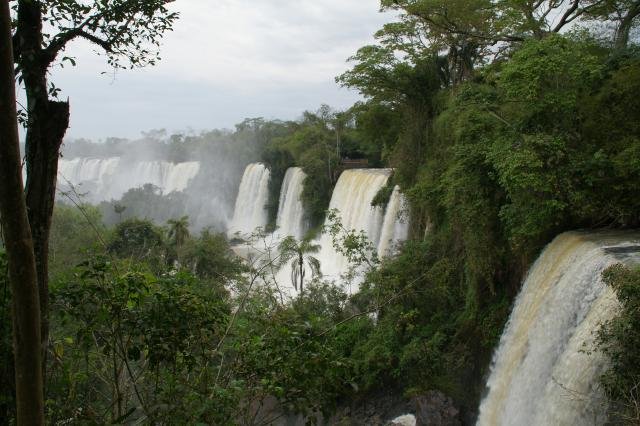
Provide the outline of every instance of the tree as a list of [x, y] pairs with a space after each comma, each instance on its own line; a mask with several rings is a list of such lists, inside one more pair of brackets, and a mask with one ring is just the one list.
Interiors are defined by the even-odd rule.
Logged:
[[165, 255], [165, 249], [162, 231], [149, 220], [129, 219], [120, 223], [116, 226], [111, 239], [108, 244], [108, 251], [119, 258], [129, 258], [139, 261], [146, 261], [151, 263], [155, 267], [161, 268]]
[[572, 24], [594, 18], [617, 23], [616, 43], [625, 44], [631, 27], [640, 10], [640, 6], [637, 0], [489, 0], [381, 0], [382, 10], [400, 11], [400, 21], [387, 24], [375, 36], [389, 50], [403, 54], [412, 62], [428, 53], [444, 55], [452, 84], [457, 84], [467, 79], [476, 66], [510, 50], [514, 45], [529, 39], [541, 39], [549, 35], [563, 32]]
[[119, 203], [115, 203], [113, 207], [115, 213], [118, 214], [119, 220], [119, 222], [122, 222], [122, 215], [126, 209], [126, 206], [123, 205]]
[[616, 31], [615, 43], [615, 47], [620, 48], [624, 48], [628, 45], [631, 30], [638, 22], [637, 18], [640, 16], [640, 1], [636, 0], [635, 1], [613, 2], [616, 7], [614, 11], [615, 15], [615, 19], [618, 23]]
[[278, 248], [280, 253], [279, 267], [282, 268], [290, 262], [291, 272], [291, 281], [295, 289], [302, 294], [304, 286], [304, 281], [306, 274], [305, 264], [309, 266], [314, 277], [320, 275], [320, 263], [318, 259], [309, 254], [319, 252], [320, 246], [306, 239], [298, 242], [294, 237], [288, 236], [280, 243]]
[[231, 250], [227, 241], [224, 235], [211, 232], [209, 229], [204, 229], [199, 238], [190, 239], [185, 245], [182, 251], [182, 256], [180, 260], [197, 278], [214, 284], [212, 287], [223, 289], [225, 284], [240, 280], [245, 268], [239, 257], [236, 256]]
[[40, 312], [33, 241], [29, 224], [21, 174], [21, 166], [17, 122], [15, 90], [13, 75], [13, 60], [11, 47], [10, 15], [8, 2], [1, 2], [0, 7], [0, 165], [0, 214], [3, 237], [8, 259], [8, 266], [13, 302], [13, 336], [17, 411], [18, 425], [44, 425], [43, 385], [40, 343]]
[[[15, 64], [19, 80], [24, 86], [27, 102], [26, 167], [27, 171], [26, 200], [35, 254], [41, 313], [41, 332], [43, 355], [48, 338], [48, 246], [55, 192], [59, 152], [69, 121], [69, 103], [55, 100], [58, 89], [48, 83], [48, 73], [70, 42], [79, 39], [87, 40], [107, 55], [109, 65], [115, 67], [138, 67], [154, 64], [159, 59], [158, 50], [161, 36], [170, 29], [178, 15], [165, 6], [173, 0], [94, 0], [90, 1], [62, 0], [45, 1], [39, 0], [14, 0], [12, 7], [14, 12], [12, 43]], [[75, 62], [74, 58], [62, 57], [61, 61]]]
[[178, 219], [171, 219], [167, 222], [169, 227], [168, 232], [168, 236], [175, 246], [178, 251], [184, 244], [190, 236], [189, 227], [189, 216], [184, 216]]
[[597, 20], [607, 20], [611, 21], [615, 24], [614, 47], [618, 49], [622, 49], [628, 46], [631, 31], [638, 23], [637, 19], [640, 14], [640, 0], [607, 0], [603, 1], [596, 1], [596, 6], [589, 11], [587, 18]]

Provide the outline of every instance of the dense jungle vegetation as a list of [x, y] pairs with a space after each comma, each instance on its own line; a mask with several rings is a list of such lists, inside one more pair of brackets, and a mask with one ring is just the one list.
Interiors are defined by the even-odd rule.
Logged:
[[[293, 121], [248, 120], [238, 125], [229, 140], [243, 136], [259, 153], [246, 149], [245, 160], [261, 159], [271, 169], [269, 212], [274, 225], [279, 192], [286, 168], [297, 165], [307, 173], [302, 197], [315, 233], [320, 231], [343, 158], [366, 159], [371, 167], [393, 167], [392, 183], [399, 185], [411, 203], [411, 237], [395, 258], [369, 260], [361, 290], [352, 296], [316, 277], [295, 300], [284, 302], [277, 286], [258, 285], [272, 280], [278, 259], [262, 264], [240, 261], [231, 251], [225, 237], [207, 229], [193, 236], [186, 216], [155, 224], [131, 207], [123, 219], [111, 206], [56, 206], [50, 246], [51, 333], [47, 361], [46, 396], [47, 416], [51, 423], [120, 423], [143, 419], [149, 423], [266, 424], [282, 413], [256, 410], [256, 404], [275, 398], [286, 412], [329, 413], [339, 404], [390, 388], [408, 397], [436, 389], [452, 397], [462, 410], [461, 421], [471, 423], [480, 398], [488, 365], [524, 274], [544, 245], [558, 233], [577, 228], [632, 228], [640, 226], [640, 49], [633, 42], [640, 5], [635, 1], [577, 2], [574, 10], [550, 8], [561, 20], [552, 25], [532, 3], [509, 1], [484, 9], [469, 1], [382, 0], [382, 7], [399, 11], [401, 20], [387, 25], [376, 35], [378, 44], [363, 47], [351, 58], [352, 68], [337, 78], [338, 84], [358, 90], [365, 99], [344, 112], [324, 106]], [[627, 408], [628, 389], [638, 386], [638, 272], [619, 267], [608, 270], [604, 277], [617, 291], [625, 310], [600, 331], [599, 342], [615, 363], [603, 380], [612, 400]], [[10, 425], [13, 412], [9, 293], [4, 273], [0, 277], [3, 371], [0, 378], [0, 418]], [[207, 149], [202, 140], [177, 136], [156, 144], [171, 162], [194, 158], [190, 143]], [[149, 207], [149, 195], [133, 192], [121, 203]], [[367, 250], [365, 241], [337, 235], [351, 250]], [[163, 206], [159, 195], [152, 206]]]

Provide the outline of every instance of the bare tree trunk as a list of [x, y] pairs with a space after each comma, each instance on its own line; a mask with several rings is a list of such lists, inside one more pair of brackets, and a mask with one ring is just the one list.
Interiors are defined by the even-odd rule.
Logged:
[[49, 239], [55, 194], [59, 153], [63, 138], [69, 123], [69, 103], [50, 100], [48, 95], [47, 72], [49, 61], [42, 48], [43, 39], [42, 32], [42, 11], [40, 1], [19, 2], [18, 15], [17, 43], [21, 52], [19, 62], [26, 90], [28, 114], [28, 123], [25, 149], [26, 153], [27, 178], [26, 185], [26, 201], [34, 248], [41, 313], [41, 344], [43, 377], [45, 377], [47, 347], [49, 331], [48, 314], [48, 259]]
[[27, 213], [21, 174], [21, 166], [17, 125], [14, 74], [10, 15], [8, 2], [3, 0], [0, 4], [0, 165], [0, 217], [6, 246], [13, 300], [12, 306], [13, 322], [17, 412], [18, 425], [44, 425], [43, 383], [42, 374], [40, 327], [40, 308], [33, 243]]
[[55, 196], [59, 151], [69, 120], [69, 105], [65, 102], [56, 102], [47, 100], [43, 107], [37, 107], [31, 110], [29, 114], [30, 118], [37, 117], [28, 127], [26, 146], [27, 170], [26, 201], [33, 241], [37, 272], [37, 276], [41, 311], [41, 341], [43, 357], [43, 371], [45, 371], [46, 356], [49, 331], [48, 310], [48, 271], [49, 239]]
[[636, 1], [631, 6], [624, 17], [621, 20], [616, 31], [614, 44], [616, 49], [623, 49], [627, 47], [629, 41], [630, 33], [632, 27], [635, 19], [640, 15], [640, 1]]

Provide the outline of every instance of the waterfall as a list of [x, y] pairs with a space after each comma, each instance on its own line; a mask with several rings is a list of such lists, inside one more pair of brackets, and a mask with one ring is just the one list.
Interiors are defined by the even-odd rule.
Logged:
[[199, 162], [172, 163], [161, 161], [147, 161], [129, 162], [117, 157], [104, 159], [78, 158], [69, 160], [60, 158], [58, 168], [58, 176], [59, 188], [64, 191], [69, 189], [69, 182], [75, 187], [79, 193], [86, 193], [88, 201], [96, 203], [102, 201], [122, 198], [123, 194], [130, 189], [139, 187], [149, 183], [159, 187], [163, 193], [169, 193], [175, 191], [184, 191], [190, 182], [198, 173], [200, 166]]
[[[391, 169], [355, 169], [343, 171], [332, 193], [329, 209], [338, 209], [342, 226], [348, 230], [362, 231], [372, 245], [373, 250], [381, 255], [388, 256], [395, 244], [406, 239], [408, 232], [408, 210], [406, 200], [399, 187], [395, 187], [390, 198], [386, 211], [379, 207], [373, 207], [371, 203], [380, 190], [385, 186], [391, 173]], [[248, 233], [258, 226], [265, 226], [267, 219], [267, 213], [264, 207], [267, 201], [269, 171], [261, 164], [251, 164], [246, 169], [240, 185], [233, 221], [228, 233], [230, 237], [236, 232]], [[277, 222], [278, 230], [268, 239], [268, 244], [276, 244], [284, 236], [290, 235], [300, 239], [304, 236], [306, 225], [304, 221], [304, 210], [300, 198], [303, 182], [306, 176], [301, 168], [295, 167], [287, 170], [281, 189]], [[342, 274], [348, 272], [348, 260], [334, 249], [331, 235], [324, 233], [313, 243], [320, 246], [320, 252], [311, 255], [320, 260], [321, 270], [324, 277], [340, 282]], [[280, 289], [290, 296], [296, 294], [291, 285], [291, 267], [287, 265], [274, 274]], [[236, 246], [236, 250], [243, 258], [255, 253], [247, 247]], [[311, 276], [311, 271], [307, 271], [307, 281]], [[267, 251], [267, 247], [261, 248], [261, 252]]]
[[306, 175], [301, 168], [297, 167], [287, 169], [283, 182], [280, 194], [278, 214], [276, 224], [278, 228], [276, 232], [279, 236], [292, 236], [299, 240], [302, 239], [306, 231], [305, 218], [305, 214], [301, 198], [303, 187], [303, 183]]
[[[383, 220], [383, 208], [370, 206], [373, 198], [386, 183], [391, 173], [391, 169], [354, 169], [344, 171], [339, 178], [332, 195], [329, 209], [339, 209], [342, 226], [348, 230], [363, 231], [375, 248], [378, 244]], [[348, 264], [347, 259], [333, 248], [331, 235], [324, 233], [320, 239], [321, 249], [317, 256], [320, 261], [323, 275], [330, 278], [339, 279], [340, 275], [347, 272]]]
[[252, 163], [247, 166], [244, 172], [239, 189], [235, 205], [234, 214], [227, 233], [230, 237], [239, 232], [244, 234], [253, 232], [258, 227], [263, 227], [267, 224], [268, 218], [268, 213], [266, 207], [268, 200], [268, 187], [270, 176], [269, 170], [262, 163]]
[[380, 235], [380, 239], [377, 252], [380, 258], [393, 254], [394, 246], [407, 239], [409, 230], [408, 205], [406, 198], [400, 191], [400, 187], [396, 185], [394, 188], [386, 208], [385, 214]]
[[560, 235], [546, 248], [529, 272], [514, 307], [493, 360], [490, 376], [487, 383], [488, 393], [480, 405], [478, 426], [513, 425], [555, 425], [604, 424], [606, 420], [606, 401], [599, 386], [599, 377], [606, 367], [606, 359], [599, 353], [586, 354], [593, 347], [594, 333], [602, 322], [610, 318], [618, 307], [614, 292], [603, 284], [600, 273], [612, 264], [622, 261], [640, 261], [640, 234], [626, 235], [619, 233], [597, 233], [591, 234], [573, 232]]

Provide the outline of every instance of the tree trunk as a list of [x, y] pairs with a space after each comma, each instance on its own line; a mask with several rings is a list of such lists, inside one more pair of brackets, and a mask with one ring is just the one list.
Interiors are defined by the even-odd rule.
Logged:
[[298, 263], [300, 272], [300, 294], [301, 296], [303, 292], [304, 280], [305, 273], [304, 264], [304, 260], [302, 252], [300, 250], [299, 255]]
[[41, 312], [41, 345], [43, 365], [42, 370], [46, 370], [46, 352], [49, 332], [48, 321], [48, 250], [50, 229], [54, 203], [59, 152], [69, 121], [69, 103], [50, 100], [48, 95], [47, 72], [51, 60], [42, 51], [42, 14], [40, 1], [19, 2], [17, 36], [20, 53], [19, 63], [26, 91], [28, 115], [28, 120], [25, 150], [27, 175], [26, 190], [26, 202], [34, 247]]
[[636, 2], [636, 3], [632, 5], [630, 9], [624, 17], [622, 18], [616, 31], [615, 40], [614, 45], [616, 49], [623, 49], [627, 47], [629, 40], [631, 30], [635, 19], [640, 13], [640, 2]]
[[42, 374], [39, 297], [33, 243], [27, 214], [21, 174], [21, 161], [17, 125], [13, 57], [11, 38], [11, 26], [8, 2], [2, 1], [0, 7], [0, 165], [0, 215], [7, 254], [13, 301], [12, 305], [17, 413], [18, 425], [44, 425], [43, 383]]
[[64, 134], [68, 126], [69, 118], [69, 105], [65, 102], [56, 102], [47, 100], [43, 108], [36, 108], [29, 113], [30, 121], [27, 132], [26, 149], [27, 180], [26, 189], [26, 201], [33, 241], [36, 263], [41, 312], [41, 331], [43, 362], [46, 362], [46, 353], [49, 333], [48, 310], [48, 261], [49, 239], [55, 196], [59, 152]]

